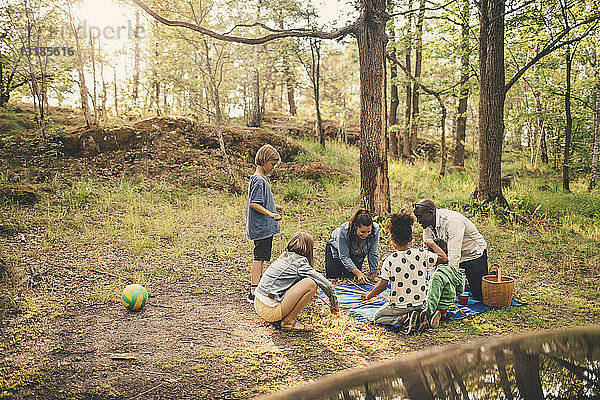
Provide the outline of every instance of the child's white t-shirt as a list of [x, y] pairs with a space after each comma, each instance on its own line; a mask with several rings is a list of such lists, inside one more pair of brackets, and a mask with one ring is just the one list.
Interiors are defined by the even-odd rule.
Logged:
[[396, 251], [386, 258], [383, 263], [380, 274], [380, 278], [387, 280], [391, 285], [389, 300], [390, 305], [401, 308], [421, 306], [425, 304], [427, 297], [427, 289], [426, 280], [428, 268], [435, 266], [438, 256], [436, 253], [423, 249], [412, 248], [404, 251]]

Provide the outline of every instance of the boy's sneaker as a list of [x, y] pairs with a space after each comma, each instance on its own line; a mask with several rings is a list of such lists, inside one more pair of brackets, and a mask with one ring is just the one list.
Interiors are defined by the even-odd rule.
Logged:
[[417, 329], [418, 331], [422, 331], [428, 329], [430, 326], [430, 318], [429, 314], [427, 310], [423, 310], [419, 313], [417, 321]]
[[254, 294], [253, 294], [250, 292], [249, 291], [247, 298], [248, 303], [253, 304], [254, 304], [254, 300], [255, 298]]
[[410, 312], [405, 320], [406, 325], [402, 333], [406, 335], [411, 334], [409, 333], [413, 331], [416, 326], [418, 317], [418, 313], [415, 311], [411, 311], [413, 312]]
[[431, 318], [430, 324], [432, 328], [438, 328], [440, 324], [440, 320], [442, 316], [440, 310], [436, 310], [432, 317]]

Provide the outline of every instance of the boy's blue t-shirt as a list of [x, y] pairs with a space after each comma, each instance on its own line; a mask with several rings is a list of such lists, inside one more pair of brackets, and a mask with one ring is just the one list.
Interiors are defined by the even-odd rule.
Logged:
[[279, 223], [272, 218], [254, 210], [250, 207], [250, 203], [256, 203], [260, 204], [266, 209], [276, 214], [274, 198], [267, 178], [259, 174], [253, 174], [250, 178], [248, 190], [247, 215], [247, 237], [252, 240], [258, 240], [270, 237], [280, 232]]

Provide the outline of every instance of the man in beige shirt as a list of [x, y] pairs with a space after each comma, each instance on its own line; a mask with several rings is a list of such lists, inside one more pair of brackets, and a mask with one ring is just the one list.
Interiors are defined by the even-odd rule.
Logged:
[[448, 246], [448, 263], [458, 268], [464, 268], [469, 284], [473, 298], [477, 300], [482, 300], [482, 292], [481, 287], [482, 277], [488, 274], [487, 253], [487, 243], [475, 226], [470, 220], [458, 212], [437, 207], [430, 199], [423, 199], [414, 205], [414, 214], [423, 229], [423, 239], [442, 239], [446, 241]]

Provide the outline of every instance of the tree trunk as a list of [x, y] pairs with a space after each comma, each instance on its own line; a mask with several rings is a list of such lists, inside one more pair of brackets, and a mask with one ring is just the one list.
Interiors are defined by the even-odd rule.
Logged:
[[416, 25], [415, 50], [415, 71], [414, 76], [416, 80], [413, 84], [412, 99], [412, 113], [410, 137], [411, 154], [416, 152], [418, 141], [419, 117], [420, 110], [419, 109], [419, 80], [421, 75], [422, 65], [423, 43], [422, 37], [423, 35], [423, 24], [425, 12], [425, 0], [420, 0], [418, 19]]
[[385, 11], [386, 7], [385, 0], [362, 0], [362, 11], [364, 18], [357, 28], [356, 33], [359, 53], [360, 73], [360, 104], [361, 108], [360, 129], [360, 139], [361, 199], [364, 207], [371, 212], [380, 215], [390, 212], [390, 202], [388, 172], [386, 125], [385, 92], [385, 49], [387, 38], [385, 31], [386, 22], [389, 17]]
[[319, 43], [313, 39], [309, 40], [311, 52], [311, 66], [310, 70], [311, 76], [311, 80], [313, 87], [313, 91], [316, 113], [316, 135], [322, 148], [325, 148], [325, 136], [320, 108], [320, 76], [321, 56]]
[[103, 67], [104, 63], [100, 55], [100, 44], [99, 47], [100, 69], [100, 74], [102, 86], [102, 91], [101, 110], [101, 116], [104, 117], [106, 112], [107, 93], [107, 89], [106, 80], [105, 82]]
[[253, 127], [257, 127], [261, 126], [262, 120], [262, 116], [260, 111], [261, 107], [260, 100], [261, 99], [260, 92], [260, 78], [259, 71], [258, 58], [255, 62], [254, 70], [252, 72], [252, 99], [250, 109], [250, 114], [249, 119], [248, 126]]
[[[402, 155], [404, 159], [410, 159], [411, 153], [410, 133], [412, 109], [412, 83], [410, 79], [408, 79], [406, 85], [406, 96], [405, 119], [403, 139], [403, 150]], [[411, 37], [412, 33], [412, 15], [410, 12], [407, 16], [406, 34], [407, 38], [407, 43], [405, 56], [406, 68], [409, 73], [412, 69], [411, 55], [412, 49], [412, 41]], [[408, 3], [408, 9], [412, 9], [413, 1], [409, 0]]]
[[521, 398], [534, 400], [539, 399], [544, 399], [539, 371], [539, 355], [535, 354], [529, 354], [515, 346], [513, 349], [514, 361], [514, 370], [517, 386], [521, 395]]
[[595, 188], [598, 171], [598, 163], [600, 148], [599, 144], [600, 132], [600, 67], [598, 54], [598, 50], [596, 48], [595, 70], [596, 68], [596, 81], [594, 94], [595, 98], [594, 123], [593, 146], [590, 180], [588, 190], [591, 192]]
[[541, 133], [540, 142], [540, 148], [541, 160], [546, 164], [550, 163], [549, 162], [548, 149], [546, 138], [546, 130], [545, 126]]
[[161, 114], [160, 99], [160, 83], [158, 79], [158, 75], [156, 71], [154, 73], [154, 82], [153, 80], [154, 93], [153, 97], [154, 97], [155, 112], [156, 116], [160, 116]]
[[159, 50], [161, 45], [160, 46], [158, 35], [158, 21], [154, 24], [156, 25], [154, 33], [154, 64], [152, 69], [151, 98], [151, 108], [153, 104], [155, 106], [154, 112], [156, 116], [161, 116], [160, 99], [160, 86], [158, 69], [159, 67], [160, 54]]
[[294, 77], [293, 72], [290, 65], [289, 58], [286, 53], [283, 58], [283, 71], [284, 73], [287, 92], [287, 97], [289, 109], [289, 113], [294, 116], [297, 114], [297, 110], [295, 102], [295, 81]]
[[510, 386], [510, 381], [507, 373], [505, 356], [504, 355], [504, 349], [495, 350], [494, 354], [496, 361], [496, 363], [500, 378], [500, 385], [502, 388], [504, 396], [507, 400], [513, 400], [512, 392]]
[[79, 34], [79, 29], [75, 25], [71, 8], [69, 7], [67, 16], [69, 21], [69, 26], [74, 37], [77, 55], [77, 73], [78, 71], [81, 105], [86, 123], [86, 128], [92, 126], [92, 120], [89, 108], [87, 87], [85, 81], [83, 56], [82, 56], [80, 39]]
[[446, 171], [447, 161], [446, 137], [445, 128], [446, 122], [447, 110], [444, 104], [441, 99], [441, 95], [437, 95], [436, 97], [440, 105], [441, 109], [441, 120], [440, 124], [441, 126], [441, 158], [440, 171], [440, 175], [444, 176]]
[[134, 107], [138, 107], [138, 91], [140, 71], [140, 48], [139, 25], [139, 11], [136, 10], [135, 17], [135, 22], [136, 22], [134, 34], [135, 47], [134, 56], [134, 64], [133, 87], [133, 93], [132, 95], [133, 99]]
[[168, 87], [167, 82], [163, 82], [163, 95], [162, 93], [163, 99], [163, 112], [166, 116], [167, 115], [169, 114], [168, 95]]
[[543, 162], [548, 163], [548, 157], [545, 142], [545, 129], [543, 115], [543, 110], [541, 98], [541, 92], [539, 74], [539, 65], [537, 64], [533, 66], [534, 80], [535, 87], [533, 89], [533, 93], [535, 101], [537, 117], [537, 141], [535, 154], [533, 162], [534, 169], [537, 168], [538, 159], [541, 152], [541, 158]]
[[390, 87], [390, 101], [389, 124], [390, 128], [393, 127], [389, 132], [389, 145], [391, 152], [392, 157], [397, 158], [399, 153], [399, 147], [398, 132], [396, 126], [398, 122], [397, 119], [397, 112], [399, 104], [398, 90], [398, 86], [394, 83], [397, 76], [397, 67], [392, 63], [390, 70], [390, 76], [392, 83]]
[[94, 48], [95, 44], [90, 27], [89, 32], [90, 47], [91, 55], [92, 66], [93, 82], [93, 94], [92, 99], [93, 111], [93, 121], [94, 125], [97, 125], [98, 121], [97, 93], [96, 69], [95, 56]]
[[430, 399], [434, 397], [427, 378], [424, 373], [422, 366], [416, 363], [413, 368], [405, 368], [402, 372], [402, 379], [405, 384], [404, 388], [407, 394], [406, 398], [415, 399]]
[[[389, 147], [392, 158], [397, 158], [399, 149], [398, 146], [398, 137], [395, 125], [397, 125], [397, 111], [399, 104], [397, 81], [397, 67], [395, 63], [390, 63], [390, 99], [389, 122]], [[394, 53], [395, 57], [396, 49], [394, 20], [392, 19], [389, 25], [389, 37], [392, 44], [390, 51]], [[388, 0], [388, 12], [393, 14], [394, 8], [393, 0]]]
[[113, 79], [114, 97], [114, 101], [115, 113], [116, 117], [119, 117], [118, 100], [117, 81], [116, 69], [117, 68], [113, 67]]
[[469, 21], [470, 9], [469, 0], [463, 0], [463, 9], [461, 15], [462, 19], [461, 42], [461, 82], [459, 92], [459, 102], [457, 111], [456, 130], [456, 143], [454, 155], [453, 165], [458, 166], [464, 166], [465, 144], [466, 134], [467, 112], [469, 89], [469, 58], [470, 54], [469, 47]]
[[87, 87], [85, 82], [85, 78], [82, 63], [82, 59], [80, 59], [78, 67], [79, 83], [80, 92], [80, 96], [82, 104], [82, 111], [83, 111], [87, 128], [93, 125], [91, 114], [89, 109], [88, 96], [88, 92]]
[[[263, 45], [258, 45], [255, 49], [254, 68], [252, 72], [252, 100], [250, 108], [250, 113], [248, 126], [253, 127], [259, 127], [262, 125], [263, 113], [264, 109], [261, 100], [260, 69], [260, 62]], [[257, 6], [256, 21], [260, 20], [262, 0], [259, 0]]]
[[325, 134], [322, 121], [322, 117], [320, 109], [319, 100], [315, 100], [316, 112], [316, 135], [320, 145], [323, 148], [325, 148]]
[[502, 205], [508, 205], [502, 193], [501, 184], [501, 167], [502, 149], [504, 137], [504, 121], [505, 81], [504, 58], [504, 0], [482, 0], [479, 6], [480, 25], [479, 48], [479, 59], [480, 65], [479, 72], [480, 85], [479, 108], [479, 154], [477, 186], [472, 196], [480, 201], [489, 202], [496, 200]]
[[[216, 65], [214, 69], [211, 64], [211, 59], [210, 50], [208, 42], [204, 37], [202, 40], [204, 55], [203, 62], [205, 66], [205, 79], [208, 79], [208, 90], [210, 94], [210, 98], [213, 105], [216, 124], [221, 126], [222, 120], [222, 113], [220, 101], [220, 88], [219, 82], [217, 82], [217, 71], [218, 65]], [[210, 108], [206, 111], [210, 112]], [[208, 95], [207, 100], [208, 102], [209, 96]]]
[[23, 77], [21, 77], [21, 81], [18, 83], [13, 83], [14, 79], [16, 75], [23, 56], [19, 55], [17, 59], [12, 61], [13, 65], [12, 68], [12, 72], [4, 69], [9, 65], [4, 61], [0, 60], [0, 108], [6, 105], [10, 99], [10, 95], [11, 91], [15, 89], [28, 83], [28, 81]]
[[572, 131], [571, 97], [571, 83], [572, 61], [571, 47], [567, 45], [566, 54], [566, 82], [565, 105], [566, 122], [565, 133], [565, 139], [563, 165], [563, 188], [566, 192], [570, 192], [569, 184], [570, 182], [569, 175], [570, 153], [571, 149]]

